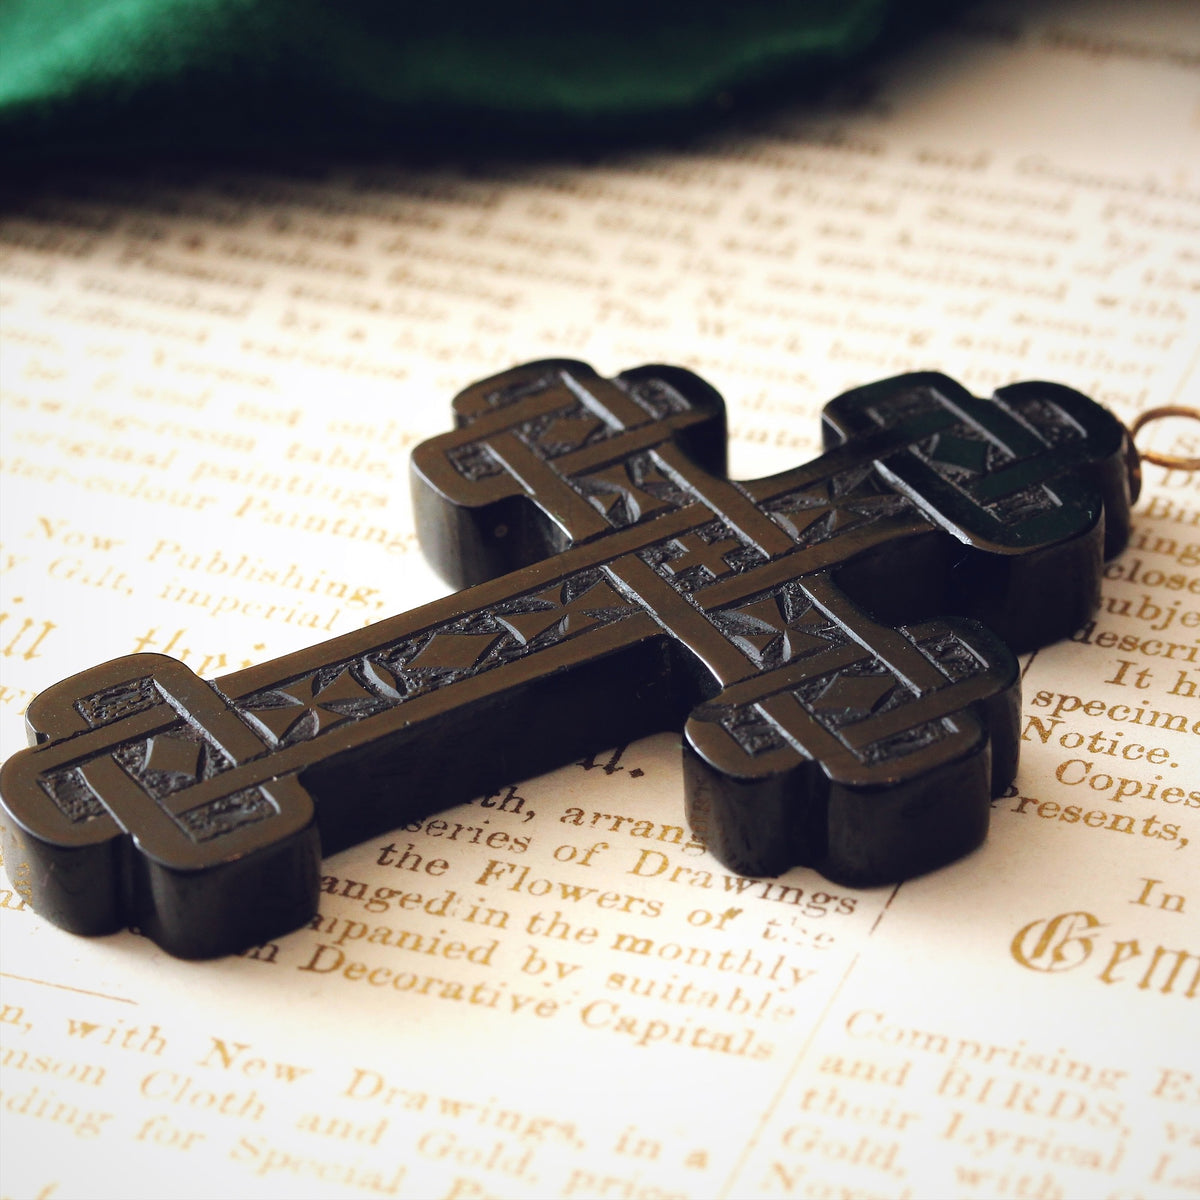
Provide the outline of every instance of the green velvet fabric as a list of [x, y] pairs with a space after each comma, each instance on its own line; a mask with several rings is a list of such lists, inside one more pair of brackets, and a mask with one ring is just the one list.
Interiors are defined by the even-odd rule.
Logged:
[[933, 0], [583, 0], [455, 0], [130, 0], [0, 0], [0, 147], [10, 154], [42, 156], [123, 151], [387, 146], [595, 131], [631, 132], [715, 112], [764, 85], [796, 85], [839, 68], [880, 40], [946, 6]]

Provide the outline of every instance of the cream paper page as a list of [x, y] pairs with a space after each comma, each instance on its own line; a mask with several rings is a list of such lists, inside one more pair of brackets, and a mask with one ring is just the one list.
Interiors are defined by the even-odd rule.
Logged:
[[[50, 927], [4, 881], [0, 1195], [7, 1197], [843, 1197], [1179, 1197], [1200, 1195], [1200, 871], [1200, 477], [1150, 467], [1130, 549], [1108, 568], [1101, 611], [1075, 638], [1024, 660], [1023, 764], [1013, 793], [996, 799], [990, 840], [966, 861], [892, 889], [847, 890], [802, 869], [775, 880], [737, 879], [684, 828], [678, 736], [657, 736], [504, 788], [325, 860], [321, 914], [309, 928], [222, 962], [179, 963], [133, 932], [89, 942]], [[735, 475], [756, 478], [815, 456], [820, 405], [851, 385], [913, 369], [943, 369], [980, 394], [1018, 378], [1054, 378], [1097, 397], [1127, 421], [1147, 406], [1196, 400], [1200, 377], [1200, 8], [1156, 2], [986, 7], [832, 102], [677, 151], [613, 156], [598, 163], [417, 170], [375, 165], [67, 171], [35, 184], [9, 180], [0, 230], [3, 462], [0, 736], [6, 756], [23, 745], [22, 711], [37, 691], [87, 665], [143, 649], [176, 655], [206, 678], [345, 632], [446, 593], [415, 547], [405, 475], [411, 446], [449, 427], [449, 399], [471, 380], [538, 356], [579, 356], [607, 374], [650, 360], [695, 368], [729, 397]], [[1200, 452], [1195, 425], [1157, 425], [1159, 448]]]

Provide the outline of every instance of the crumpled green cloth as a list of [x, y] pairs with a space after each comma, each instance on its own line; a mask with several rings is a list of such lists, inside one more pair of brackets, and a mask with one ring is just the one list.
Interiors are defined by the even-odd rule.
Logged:
[[455, 0], [27, 0], [0, 0], [0, 151], [34, 157], [156, 150], [375, 147], [594, 132], [633, 132], [712, 112], [764, 84], [796, 84], [839, 68], [877, 42], [947, 7], [947, 0], [573, 0]]

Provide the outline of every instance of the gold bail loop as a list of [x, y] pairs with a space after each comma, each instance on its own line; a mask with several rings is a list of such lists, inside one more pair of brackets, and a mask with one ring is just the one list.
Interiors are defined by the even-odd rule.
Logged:
[[[1165, 405], [1150, 409], [1139, 414], [1128, 429], [1131, 440], [1135, 439], [1139, 430], [1153, 421], [1174, 417], [1189, 418], [1200, 422], [1200, 409], [1188, 406], [1174, 405]], [[1188, 471], [1200, 470], [1200, 457], [1187, 457], [1179, 455], [1165, 454], [1152, 450], [1139, 448], [1138, 452], [1141, 460], [1171, 469]]]

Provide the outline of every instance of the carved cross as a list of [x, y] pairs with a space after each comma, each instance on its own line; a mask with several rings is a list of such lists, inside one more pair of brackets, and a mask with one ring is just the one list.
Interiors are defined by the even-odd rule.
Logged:
[[803, 466], [757, 482], [726, 480], [724, 404], [711, 386], [679, 367], [642, 367], [606, 381], [577, 361], [545, 361], [513, 369], [468, 388], [454, 400], [456, 430], [418, 446], [412, 464], [418, 533], [435, 566], [464, 591], [309, 649], [205, 683], [178, 661], [149, 653], [120, 658], [47, 689], [28, 709], [34, 747], [10, 758], [0, 776], [7, 869], [38, 911], [74, 932], [100, 934], [133, 924], [174, 954], [196, 958], [235, 951], [305, 923], [317, 909], [319, 858], [437, 809], [657, 730], [682, 728], [688, 817], [721, 861], [744, 874], [774, 875], [802, 863], [851, 886], [885, 883], [949, 863], [985, 837], [990, 800], [1016, 773], [1019, 691], [1014, 653], [1070, 633], [1096, 606], [1102, 557], [1125, 543], [1130, 504], [1126, 432], [1087, 397], [1055, 384], [1019, 383], [981, 401], [941, 374], [913, 374], [849, 391], [824, 409], [825, 454]]

